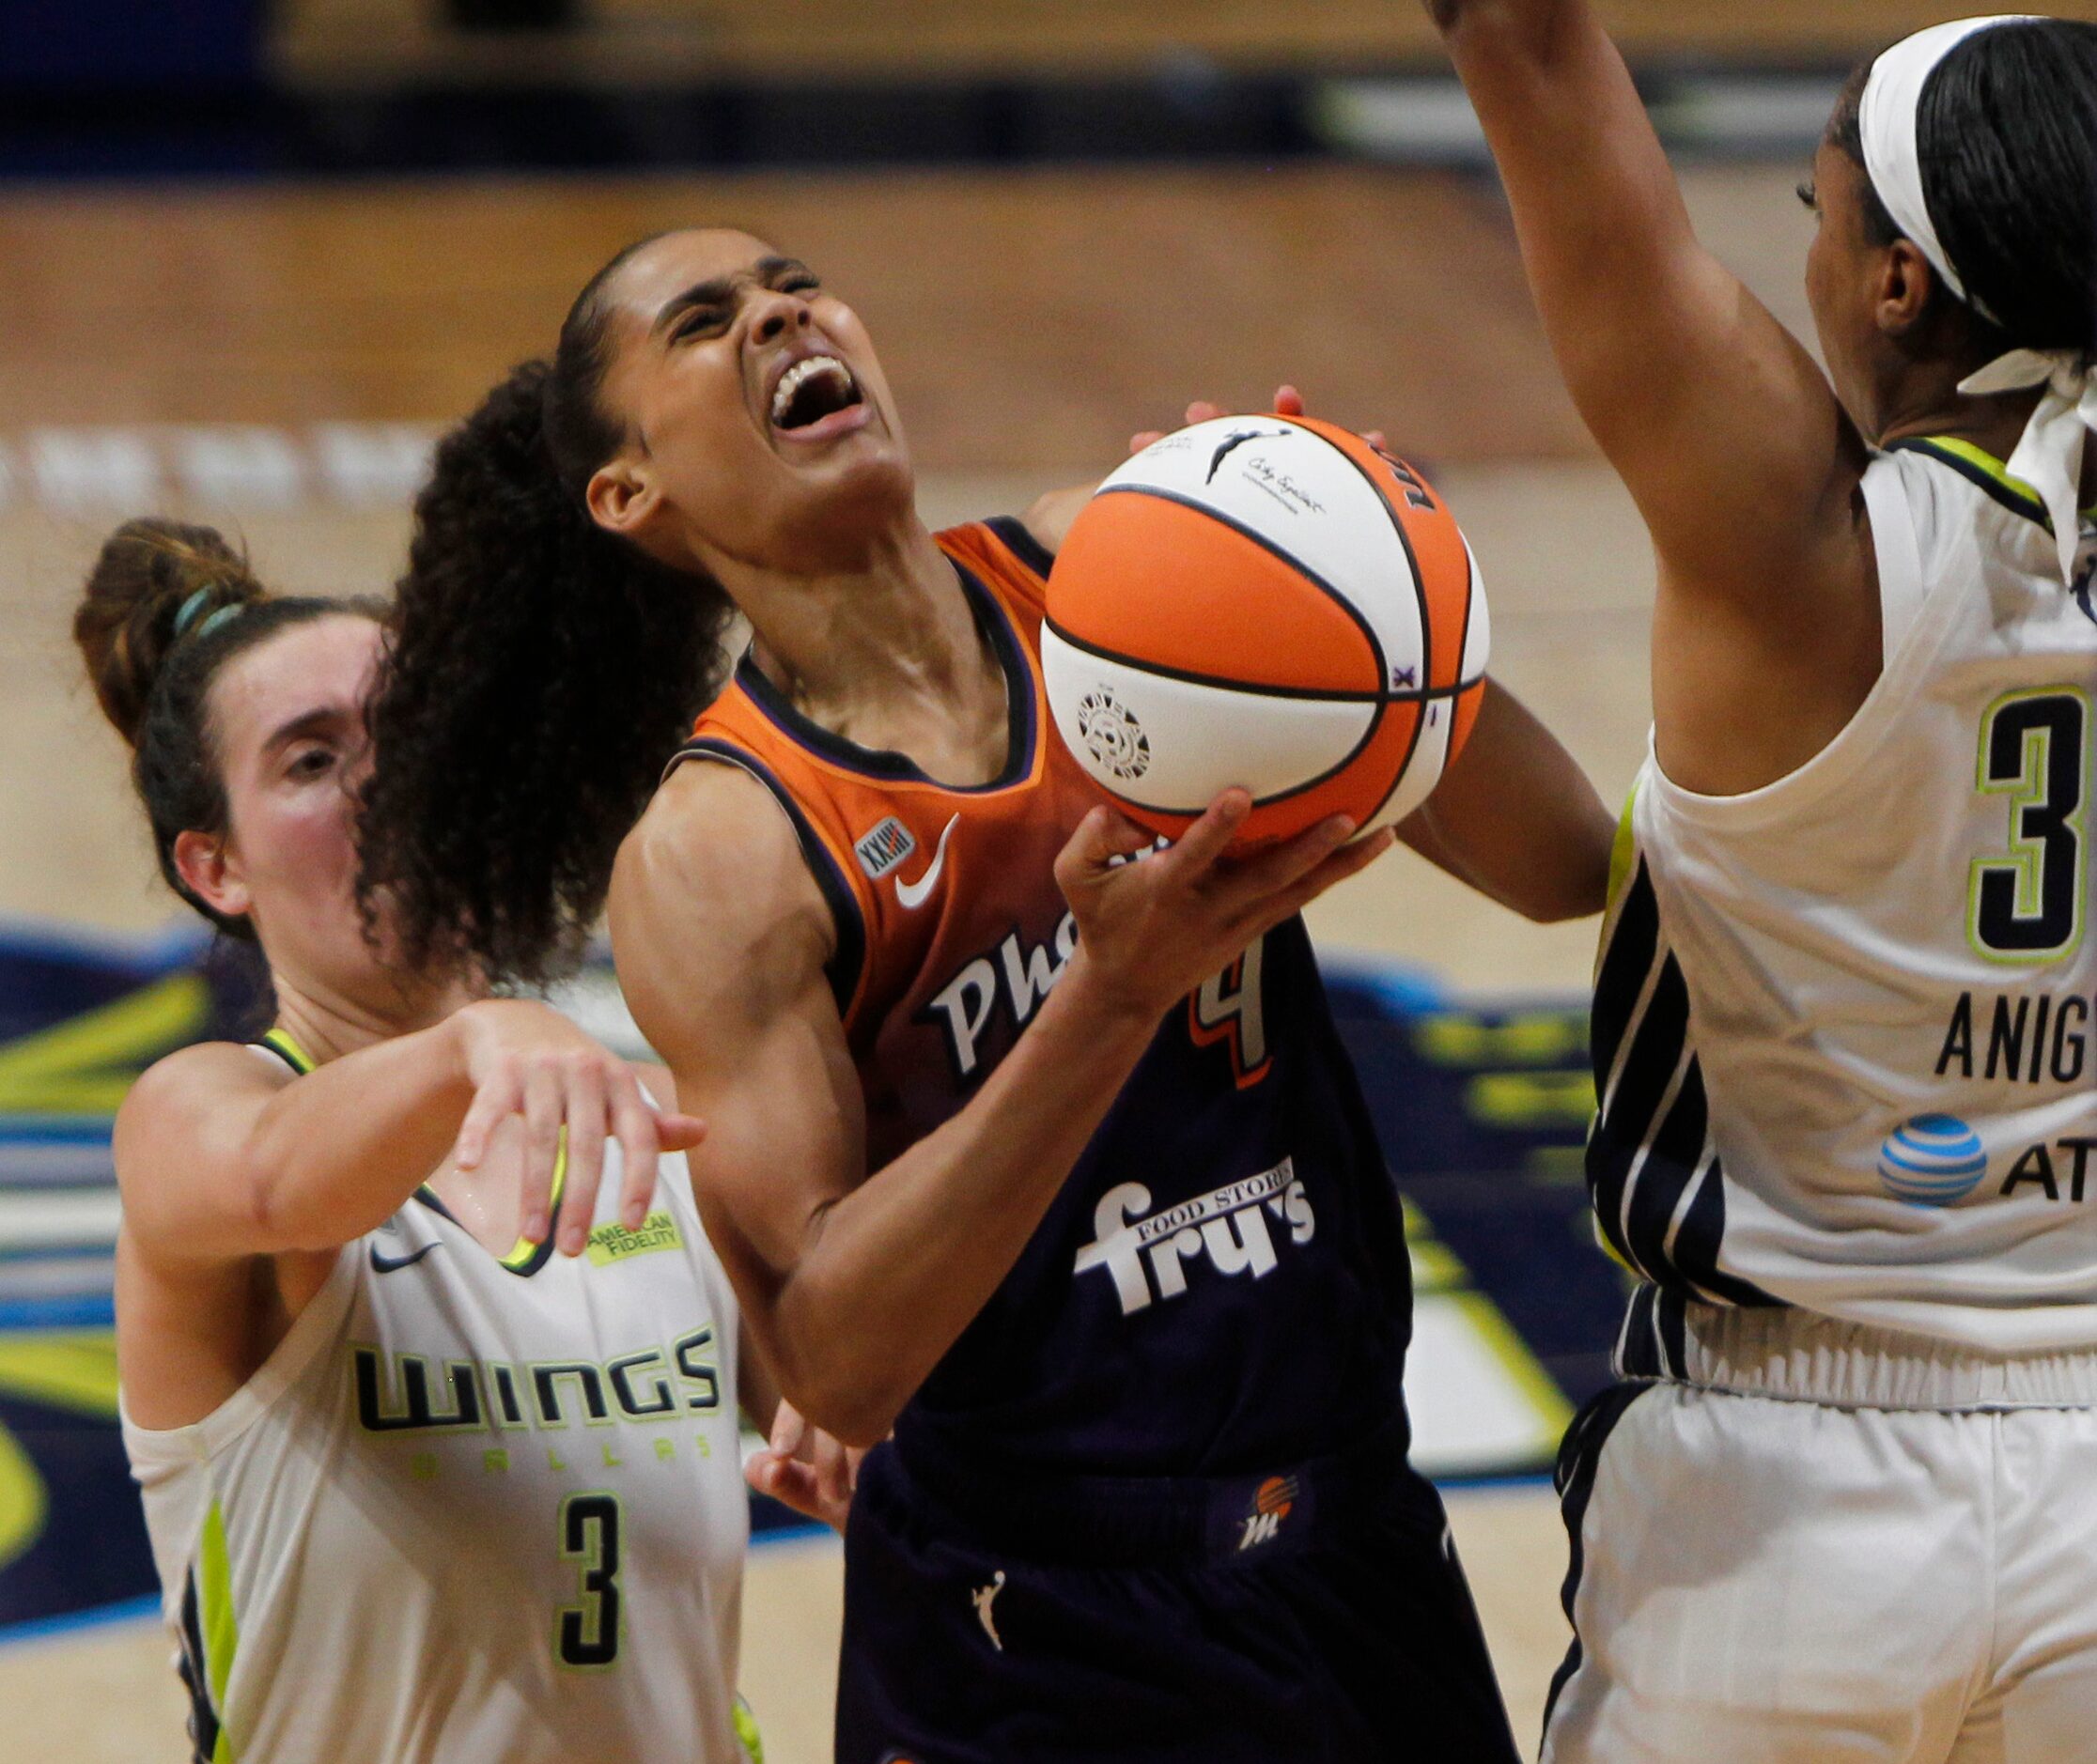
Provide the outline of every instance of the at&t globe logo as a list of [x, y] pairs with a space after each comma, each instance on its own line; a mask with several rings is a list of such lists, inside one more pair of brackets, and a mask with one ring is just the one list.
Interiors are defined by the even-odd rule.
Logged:
[[1987, 1157], [1980, 1137], [1965, 1122], [1945, 1114], [1924, 1114], [1908, 1121], [1883, 1142], [1877, 1164], [1878, 1173], [1888, 1191], [1899, 1199], [1912, 1204], [1941, 1207], [1952, 1204], [1971, 1193], [1987, 1173]]

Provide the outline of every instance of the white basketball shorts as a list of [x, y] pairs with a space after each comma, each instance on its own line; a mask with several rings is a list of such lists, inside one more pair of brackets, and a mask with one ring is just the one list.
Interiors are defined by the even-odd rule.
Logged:
[[[1618, 1385], [1587, 1406], [1569, 1433], [1559, 1469], [1572, 1553], [1565, 1600], [1577, 1638], [1554, 1685], [1541, 1757], [1545, 1764], [2057, 1764], [2097, 1759], [2097, 1406], [2020, 1404], [2034, 1381], [2055, 1402], [2097, 1369], [2058, 1354], [2028, 1382], [1961, 1350], [1792, 1313], [1715, 1313], [1691, 1306], [1685, 1368], [1749, 1389], [1667, 1380]], [[1865, 1406], [1855, 1396], [1887, 1391], [1917, 1406]]]

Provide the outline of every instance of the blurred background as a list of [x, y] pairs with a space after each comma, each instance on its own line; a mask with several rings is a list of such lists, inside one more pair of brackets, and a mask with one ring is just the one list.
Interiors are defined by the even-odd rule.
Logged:
[[[1382, 429], [1443, 487], [1472, 536], [1494, 608], [1495, 673], [1548, 720], [1614, 800], [1643, 756], [1651, 566], [1640, 529], [1559, 390], [1472, 117], [1416, 0], [0, 0], [0, 1710], [10, 1757], [179, 1758], [182, 1701], [150, 1614], [154, 1581], [114, 1429], [107, 1120], [137, 1068], [250, 1007], [249, 978], [209, 954], [159, 883], [115, 741], [78, 676], [66, 628], [85, 561], [116, 520], [157, 509], [225, 525], [280, 588], [384, 593], [397, 568], [428, 443], [515, 361], [545, 350], [575, 289], [634, 236], [690, 222], [732, 221], [806, 258], [863, 314], [897, 392], [935, 521], [1018, 509], [1042, 488], [1094, 478], [1195, 396], [1252, 410], [1290, 379], [1319, 415]], [[1570, 1410], [1603, 1383], [1621, 1288], [1583, 1225], [1577, 1153], [1590, 1105], [1582, 998], [1594, 927], [1535, 929], [1497, 913], [1400, 854], [1318, 907], [1314, 922], [1412, 1218], [1421, 1317], [1412, 1385], [1423, 1463], [1444, 1479], [1519, 1729], [1530, 1740], [1565, 1633], [1555, 1605], [1564, 1550], [1545, 1472]], [[1886, 40], [1970, 8], [1905, 0], [1598, 0], [1639, 74], [1707, 240], [1801, 336], [1807, 218], [1792, 195], [1847, 68]], [[778, 1764], [825, 1758], [838, 1580], [834, 1544], [782, 1527], [753, 1553], [744, 1679]], [[576, 1000], [616, 1033], [616, 992], [599, 973]]]

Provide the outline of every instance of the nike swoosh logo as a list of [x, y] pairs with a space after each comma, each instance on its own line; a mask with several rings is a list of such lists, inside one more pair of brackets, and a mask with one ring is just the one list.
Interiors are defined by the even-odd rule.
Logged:
[[369, 1247], [369, 1262], [374, 1272], [382, 1274], [396, 1271], [412, 1265], [442, 1246], [440, 1242], [432, 1242], [406, 1256], [397, 1258], [382, 1256], [375, 1245]]
[[899, 904], [907, 910], [914, 910], [923, 905], [929, 896], [941, 874], [950, 838], [960, 817], [957, 812], [950, 818], [940, 838], [933, 859], [922, 877], [915, 884], [897, 879], [896, 895]]

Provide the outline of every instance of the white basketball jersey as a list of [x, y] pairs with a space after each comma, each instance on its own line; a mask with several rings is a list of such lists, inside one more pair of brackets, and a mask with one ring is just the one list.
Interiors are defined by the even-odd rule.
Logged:
[[2009, 1354], [2097, 1345], [2097, 916], [2092, 910], [2093, 768], [2097, 768], [2097, 529], [2088, 525], [2076, 589], [2066, 589], [2040, 504], [1987, 456], [1960, 442], [1919, 441], [1873, 458], [1864, 479], [1888, 630], [1884, 673], [1851, 724], [1813, 761], [1770, 787], [1723, 800], [1681, 790], [1649, 756], [1628, 812], [1597, 972], [1593, 1031], [1599, 1104], [1588, 1168], [1601, 1234], [1646, 1281], [1633, 1307], [1662, 1337], [1683, 1302], [1788, 1306]]
[[588, 1252], [493, 1257], [425, 1189], [382, 1228], [341, 1249], [327, 1281], [260, 1370], [205, 1420], [175, 1431], [124, 1430], [192, 1703], [198, 1759], [433, 1761], [659, 1758], [741, 1764], [733, 1701], [748, 1510], [739, 1467], [736, 1306], [698, 1218], [683, 1157], [666, 1157], [650, 1217], [637, 1233], [617, 1224], [618, 1147], [612, 1143]]

